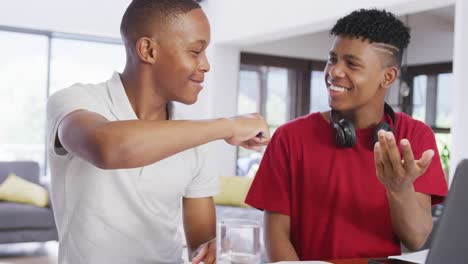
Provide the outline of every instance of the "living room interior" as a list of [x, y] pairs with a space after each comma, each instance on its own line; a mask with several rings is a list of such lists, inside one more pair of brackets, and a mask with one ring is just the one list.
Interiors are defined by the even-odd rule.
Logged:
[[[468, 70], [468, 53], [464, 47], [468, 46], [468, 4], [462, 0], [378, 0], [370, 2], [366, 0], [348, 1], [332, 0], [324, 2], [301, 0], [288, 1], [266, 0], [204, 0], [199, 2], [210, 20], [212, 39], [208, 52], [211, 68], [198, 102], [190, 106], [180, 105], [188, 118], [201, 119], [257, 112], [265, 116], [272, 131], [289, 120], [314, 112], [328, 110], [328, 105], [323, 70], [332, 40], [328, 32], [336, 19], [356, 9], [373, 7], [394, 12], [411, 30], [412, 39], [403, 59], [403, 74], [387, 95], [387, 101], [395, 110], [404, 112], [428, 124], [434, 131], [447, 181], [451, 184], [456, 165], [468, 155], [468, 124], [461, 113], [468, 111], [468, 106], [463, 100], [468, 94], [462, 83], [463, 73]], [[129, 0], [112, 1], [108, 0], [94, 1], [87, 0], [71, 2], [51, 0], [5, 2], [0, 5], [0, 91], [3, 108], [0, 136], [0, 167], [6, 162], [33, 161], [32, 177], [38, 177], [37, 184], [48, 190], [49, 176], [45, 146], [46, 99], [55, 92], [77, 82], [90, 83], [100, 82], [110, 77], [113, 71], [122, 71], [125, 63], [125, 55], [119, 32], [120, 20]], [[227, 218], [261, 219], [262, 213], [244, 204], [243, 200], [263, 154], [244, 150], [217, 141], [209, 144], [212, 174], [222, 178], [220, 195], [216, 198], [218, 219]], [[38, 238], [34, 235], [25, 239], [2, 242], [3, 231], [31, 228], [31, 223], [10, 227], [2, 220], [2, 210], [6, 202], [0, 200], [0, 263], [29, 263], [46, 264], [57, 263], [57, 240], [54, 235]], [[440, 216], [442, 207], [435, 207], [433, 211], [434, 219]], [[19, 176], [29, 177], [21, 169], [14, 172]], [[44, 220], [47, 228], [54, 219]], [[19, 223], [10, 214], [13, 224]]]

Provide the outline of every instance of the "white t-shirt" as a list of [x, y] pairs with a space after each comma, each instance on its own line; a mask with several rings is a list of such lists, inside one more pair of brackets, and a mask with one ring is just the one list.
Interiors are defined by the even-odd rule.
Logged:
[[[214, 196], [218, 191], [218, 179], [213, 175], [208, 175], [205, 161], [206, 151], [199, 147], [187, 150], [145, 167], [131, 169], [103, 170], [96, 167], [62, 148], [55, 148], [54, 144], [57, 133], [57, 127], [65, 116], [75, 110], [84, 109], [98, 113], [111, 121], [118, 120], [133, 120], [137, 118], [129, 101], [118, 73], [115, 73], [109, 81], [98, 84], [77, 84], [56, 93], [49, 99], [47, 107], [48, 150], [51, 172], [52, 190], [51, 195], [59, 236], [59, 264], [65, 264], [172, 263], [182, 263], [182, 235], [179, 228], [181, 220], [181, 197], [192, 198]], [[172, 106], [170, 119], [178, 119], [177, 113]]]

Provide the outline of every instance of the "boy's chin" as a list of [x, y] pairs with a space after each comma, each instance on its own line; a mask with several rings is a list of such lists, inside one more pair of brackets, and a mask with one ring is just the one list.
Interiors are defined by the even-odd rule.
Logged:
[[177, 100], [177, 102], [187, 105], [192, 105], [196, 103], [198, 99], [198, 97], [194, 97], [196, 98], [185, 98], [181, 100]]

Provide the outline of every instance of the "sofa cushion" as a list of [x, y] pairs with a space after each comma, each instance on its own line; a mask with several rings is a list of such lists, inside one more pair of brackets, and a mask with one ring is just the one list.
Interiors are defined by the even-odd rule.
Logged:
[[44, 208], [26, 204], [13, 203], [5, 202], [0, 202], [0, 229], [10, 229], [33, 228], [50, 228], [55, 227], [55, 224], [53, 216], [53, 212], [49, 207]]
[[220, 190], [219, 194], [214, 197], [214, 200], [217, 205], [238, 206], [243, 207], [250, 207], [244, 203], [245, 198], [248, 191], [252, 182], [253, 178], [249, 178], [238, 176], [220, 176]]
[[31, 204], [37, 206], [44, 207], [48, 205], [48, 191], [43, 187], [38, 184], [29, 181], [23, 178], [19, 177], [14, 174], [10, 174], [0, 185], [0, 200], [11, 202]]

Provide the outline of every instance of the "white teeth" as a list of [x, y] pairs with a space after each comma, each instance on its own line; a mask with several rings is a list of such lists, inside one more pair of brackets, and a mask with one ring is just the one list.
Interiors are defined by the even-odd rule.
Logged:
[[347, 90], [346, 88], [336, 86], [332, 85], [330, 85], [330, 90], [338, 92], [343, 92]]

